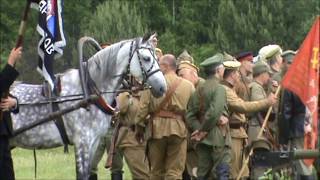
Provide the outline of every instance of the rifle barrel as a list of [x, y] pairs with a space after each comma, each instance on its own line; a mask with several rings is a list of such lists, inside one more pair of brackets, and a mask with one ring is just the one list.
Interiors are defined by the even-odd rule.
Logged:
[[320, 157], [320, 153], [318, 149], [310, 150], [302, 150], [298, 149], [300, 150], [295, 150], [293, 153], [294, 160], [295, 159], [307, 159], [311, 158], [309, 159]]

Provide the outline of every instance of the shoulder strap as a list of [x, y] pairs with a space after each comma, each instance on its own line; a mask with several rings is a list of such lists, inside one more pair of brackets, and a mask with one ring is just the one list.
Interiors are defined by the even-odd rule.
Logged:
[[173, 83], [169, 89], [168, 90], [164, 99], [163, 99], [154, 113], [154, 115], [158, 114], [160, 112], [161, 108], [165, 106], [169, 101], [169, 100], [172, 96], [174, 92], [181, 82], [181, 79], [179, 78], [177, 78]]

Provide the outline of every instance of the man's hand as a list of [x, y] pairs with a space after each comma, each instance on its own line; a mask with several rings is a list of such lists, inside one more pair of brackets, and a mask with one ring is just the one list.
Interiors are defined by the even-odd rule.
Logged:
[[17, 103], [17, 100], [16, 99], [9, 96], [7, 98], [3, 98], [1, 99], [0, 108], [3, 111], [8, 111], [16, 107]]
[[207, 135], [208, 133], [204, 131], [201, 131], [198, 130], [194, 131], [191, 135], [191, 140], [198, 141], [198, 142], [203, 140]]
[[276, 94], [270, 93], [268, 97], [267, 98], [270, 104], [272, 105], [276, 104], [278, 99], [277, 98], [275, 95]]
[[305, 123], [304, 126], [304, 133], [307, 134], [312, 132], [312, 127], [310, 123]]
[[12, 66], [14, 66], [17, 60], [20, 59], [21, 59], [22, 49], [21, 45], [20, 47], [16, 48], [14, 48], [12, 49], [8, 59], [8, 64]]
[[145, 127], [139, 126], [141, 125], [136, 125], [136, 127], [135, 132], [136, 130], [135, 137], [136, 139], [141, 145], [144, 141], [144, 137]]
[[279, 83], [275, 80], [271, 80], [271, 83], [273, 87], [278, 87], [279, 85]]
[[288, 145], [286, 144], [282, 144], [278, 145], [280, 146], [280, 151], [288, 151]]
[[218, 124], [220, 125], [224, 125], [228, 123], [229, 121], [229, 119], [225, 116], [222, 115], [219, 120]]

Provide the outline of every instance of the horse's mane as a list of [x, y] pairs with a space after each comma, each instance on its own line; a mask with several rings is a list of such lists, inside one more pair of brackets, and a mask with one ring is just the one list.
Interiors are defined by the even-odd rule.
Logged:
[[116, 66], [115, 65], [118, 53], [121, 48], [127, 41], [123, 41], [116, 43], [101, 50], [88, 59], [88, 67], [90, 71], [90, 69], [94, 69], [95, 70], [91, 70], [90, 73], [92, 76], [96, 76], [102, 72], [103, 73], [110, 72], [110, 67], [111, 65], [114, 70]]

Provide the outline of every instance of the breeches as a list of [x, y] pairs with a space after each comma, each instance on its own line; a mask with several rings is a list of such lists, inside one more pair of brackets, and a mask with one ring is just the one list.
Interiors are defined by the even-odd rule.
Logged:
[[197, 176], [203, 179], [228, 179], [229, 177], [229, 165], [231, 161], [231, 148], [227, 147], [215, 147], [203, 144], [198, 144], [196, 148], [196, 149], [198, 156], [198, 167]]
[[151, 175], [150, 179], [155, 180], [177, 180], [182, 179], [182, 174], [185, 167], [186, 157], [187, 146], [187, 142], [186, 138], [182, 138], [175, 135], [170, 136], [161, 138], [162, 139], [151, 139], [149, 143], [149, 149], [148, 156], [151, 166]]
[[[245, 161], [245, 156], [243, 156], [243, 150], [244, 152], [243, 145], [245, 139], [237, 138], [232, 138], [231, 151], [231, 158], [230, 171], [231, 177], [232, 179], [236, 179], [240, 171], [244, 161]], [[245, 169], [242, 175], [242, 177], [248, 177], [249, 175], [249, 169], [247, 165], [246, 165]]]
[[129, 169], [131, 173], [132, 177], [133, 180], [149, 180], [149, 172], [148, 161], [146, 157], [145, 159], [145, 146], [138, 146], [134, 147], [126, 147], [122, 149], [123, 153]]
[[187, 170], [189, 175], [193, 177], [196, 177], [198, 158], [198, 156], [195, 150], [193, 149], [192, 149], [187, 152], [186, 165]]

